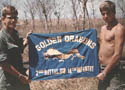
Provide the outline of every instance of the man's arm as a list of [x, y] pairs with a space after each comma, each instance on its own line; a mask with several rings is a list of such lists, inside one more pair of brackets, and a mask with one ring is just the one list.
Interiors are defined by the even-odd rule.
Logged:
[[28, 42], [28, 37], [31, 33], [32, 34], [33, 31], [31, 31], [27, 33], [26, 38], [24, 38], [23, 43], [24, 48], [27, 46]]
[[24, 75], [19, 72], [10, 64], [5, 61], [4, 61], [0, 63], [0, 65], [4, 71], [5, 71], [18, 78], [22, 83], [26, 84], [30, 83], [30, 81], [27, 76]]

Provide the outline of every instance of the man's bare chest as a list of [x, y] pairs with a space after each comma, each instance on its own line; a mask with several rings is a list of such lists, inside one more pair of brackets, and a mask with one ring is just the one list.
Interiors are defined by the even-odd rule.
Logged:
[[102, 35], [103, 35], [102, 38], [102, 40], [106, 41], [104, 42], [109, 42], [110, 43], [114, 41], [115, 37], [114, 32], [109, 30], [105, 30]]

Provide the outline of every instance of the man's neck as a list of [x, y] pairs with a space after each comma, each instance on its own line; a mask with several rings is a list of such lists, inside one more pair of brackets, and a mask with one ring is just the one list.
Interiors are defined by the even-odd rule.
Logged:
[[107, 29], [110, 30], [116, 25], [118, 24], [118, 21], [115, 19], [113, 20], [109, 23], [107, 23]]
[[4, 27], [5, 30], [11, 35], [12, 34], [14, 29], [12, 29]]

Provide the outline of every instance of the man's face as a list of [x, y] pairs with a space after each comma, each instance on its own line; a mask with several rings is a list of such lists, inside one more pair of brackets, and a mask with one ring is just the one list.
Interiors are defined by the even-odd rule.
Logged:
[[112, 12], [107, 11], [103, 11], [101, 12], [103, 20], [107, 23], [111, 23], [115, 18], [115, 14]]
[[17, 15], [12, 15], [14, 14], [10, 15], [5, 15], [7, 16], [3, 18], [3, 22], [6, 29], [14, 29], [16, 27], [17, 19], [18, 19]]

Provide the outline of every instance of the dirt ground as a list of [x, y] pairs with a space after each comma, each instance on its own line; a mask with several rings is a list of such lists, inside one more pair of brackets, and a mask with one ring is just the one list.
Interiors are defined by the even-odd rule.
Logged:
[[94, 78], [75, 78], [73, 79], [58, 79], [50, 80], [36, 81], [32, 81], [30, 85], [31, 89], [32, 90], [99, 90], [97, 89], [98, 81], [98, 80]]

